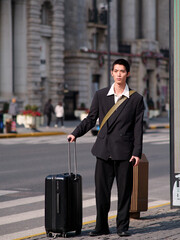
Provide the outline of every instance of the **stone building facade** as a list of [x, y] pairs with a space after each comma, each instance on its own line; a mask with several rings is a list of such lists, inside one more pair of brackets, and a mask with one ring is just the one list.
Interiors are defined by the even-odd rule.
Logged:
[[11, 0], [2, 0], [0, 3], [0, 47], [1, 54], [0, 59], [0, 99], [1, 103], [10, 100], [14, 95], [17, 99], [20, 105], [28, 104], [37, 105], [42, 108], [45, 101], [51, 97], [55, 103], [56, 102], [64, 97], [59, 95], [59, 87], [64, 84], [64, 0]]
[[[83, 107], [89, 108], [93, 95], [97, 89], [105, 87], [109, 85], [108, 74], [108, 53], [107, 49], [108, 35], [108, 17], [107, 0], [20, 0], [0, 0], [0, 7], [0, 102], [9, 101], [14, 95], [22, 105], [29, 104], [35, 104], [42, 107], [48, 98], [52, 98], [54, 105], [60, 100], [64, 102], [67, 117], [73, 117], [73, 113], [75, 109]], [[125, 58], [131, 63], [131, 76], [128, 81], [129, 85], [143, 95], [148, 102], [152, 97], [154, 108], [163, 110], [166, 105], [169, 101], [169, 58], [168, 54], [169, 50], [169, 0], [110, 0], [110, 49], [111, 63], [118, 58]]]

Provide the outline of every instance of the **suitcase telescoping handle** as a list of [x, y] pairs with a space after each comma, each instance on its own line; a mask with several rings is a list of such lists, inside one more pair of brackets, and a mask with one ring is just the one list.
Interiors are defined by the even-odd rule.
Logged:
[[[71, 140], [69, 137], [68, 142], [68, 167], [69, 175], [71, 175], [71, 157], [70, 144], [70, 140]], [[76, 141], [74, 141], [74, 165], [75, 179], [77, 176], [77, 162], [76, 147]]]

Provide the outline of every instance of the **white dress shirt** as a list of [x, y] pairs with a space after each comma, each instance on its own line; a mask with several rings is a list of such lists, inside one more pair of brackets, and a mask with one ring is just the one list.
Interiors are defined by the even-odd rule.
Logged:
[[114, 84], [116, 83], [113, 83], [107, 95], [107, 96], [114, 95], [114, 100], [115, 104], [122, 96], [127, 96], [125, 97], [129, 98], [129, 88], [127, 84], [126, 85], [124, 90], [123, 93], [118, 96], [115, 92], [114, 89]]

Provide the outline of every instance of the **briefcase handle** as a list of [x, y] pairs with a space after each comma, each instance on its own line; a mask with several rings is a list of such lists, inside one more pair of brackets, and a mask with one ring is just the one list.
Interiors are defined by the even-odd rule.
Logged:
[[[70, 139], [68, 139], [68, 167], [69, 175], [71, 175], [71, 154], [70, 143]], [[77, 162], [76, 147], [76, 141], [74, 141], [74, 167], [75, 179], [77, 176]]]

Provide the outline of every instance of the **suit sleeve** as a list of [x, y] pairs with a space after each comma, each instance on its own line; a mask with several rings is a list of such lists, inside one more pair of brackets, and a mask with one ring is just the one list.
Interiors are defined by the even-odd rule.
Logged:
[[144, 105], [143, 96], [140, 101], [138, 103], [136, 109], [135, 123], [134, 128], [134, 147], [132, 155], [141, 158], [142, 153], [142, 149], [143, 133], [143, 123], [144, 109]]
[[79, 137], [83, 136], [86, 133], [95, 126], [97, 119], [99, 115], [99, 109], [98, 96], [97, 92], [96, 92], [92, 101], [89, 113], [87, 117], [81, 121], [81, 122], [72, 133], [76, 138]]

